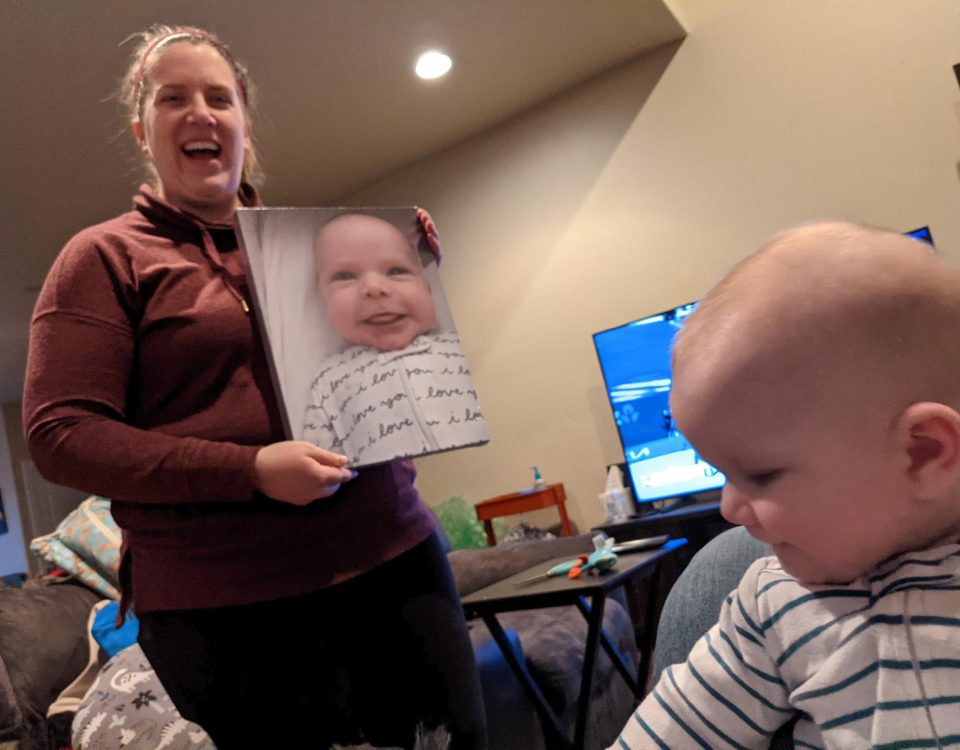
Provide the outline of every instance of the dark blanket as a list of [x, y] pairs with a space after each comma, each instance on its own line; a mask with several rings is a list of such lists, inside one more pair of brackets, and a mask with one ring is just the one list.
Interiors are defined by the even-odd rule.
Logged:
[[46, 750], [56, 747], [62, 739], [57, 727], [48, 725], [45, 718], [46, 709], [67, 685], [75, 679], [84, 668], [88, 659], [86, 625], [91, 606], [102, 597], [87, 588], [69, 581], [51, 582], [46, 580], [24, 588], [0, 588], [0, 741], [21, 739], [21, 750]]

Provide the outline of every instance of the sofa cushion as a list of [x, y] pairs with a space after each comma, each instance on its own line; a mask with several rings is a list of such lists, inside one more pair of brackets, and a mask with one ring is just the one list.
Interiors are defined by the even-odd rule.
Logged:
[[[504, 627], [516, 630], [529, 668], [550, 703], [558, 713], [562, 714], [575, 704], [579, 693], [582, 667], [587, 631], [587, 621], [575, 607], [554, 607], [541, 609], [502, 613], [496, 617]], [[607, 600], [604, 610], [603, 627], [629, 664], [637, 665], [638, 661], [632, 624], [623, 606], [617, 601]], [[620, 680], [609, 657], [603, 649], [598, 648], [592, 689], [595, 693], [613, 679]]]
[[[511, 669], [500, 648], [481, 621], [476, 620], [469, 623], [471, 644], [476, 658], [487, 719], [488, 748], [523, 748], [527, 750], [546, 750], [542, 731], [537, 713], [516, 676]], [[520, 660], [525, 660], [516, 631], [508, 628], [505, 633], [515, 655]]]
[[47, 708], [57, 696], [84, 668], [87, 657], [86, 624], [91, 607], [100, 597], [85, 587], [66, 581], [22, 588], [0, 588], [0, 740], [19, 738], [26, 731], [38, 730], [44, 722]]

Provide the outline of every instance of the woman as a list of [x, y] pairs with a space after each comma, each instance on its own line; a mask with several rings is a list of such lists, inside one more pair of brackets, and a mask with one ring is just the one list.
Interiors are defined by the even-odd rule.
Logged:
[[144, 33], [124, 79], [123, 95], [135, 135], [154, 179], [134, 197], [134, 210], [77, 234], [62, 251], [43, 286], [32, 322], [23, 419], [32, 456], [44, 477], [113, 499], [113, 514], [125, 533], [121, 580], [125, 604], [132, 604], [141, 620], [140, 643], [183, 716], [204, 726], [220, 750], [255, 747], [319, 747], [363, 737], [373, 745], [411, 745], [416, 723], [449, 727], [455, 748], [483, 748], [485, 731], [478, 679], [462, 613], [432, 517], [415, 492], [413, 465], [397, 462], [350, 472], [344, 457], [298, 441], [285, 441], [257, 326], [249, 311], [247, 281], [231, 221], [236, 207], [259, 203], [250, 179], [256, 167], [249, 116], [250, 84], [245, 70], [215, 36], [199, 29], [157, 26]]

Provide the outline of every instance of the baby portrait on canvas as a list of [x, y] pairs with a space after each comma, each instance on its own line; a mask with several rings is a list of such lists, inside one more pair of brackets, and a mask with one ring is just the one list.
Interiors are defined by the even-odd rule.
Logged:
[[239, 222], [255, 288], [256, 307], [273, 362], [276, 384], [291, 439], [302, 439], [348, 456], [353, 467], [483, 444], [488, 438], [469, 368], [438, 277], [439, 249], [429, 216], [414, 209], [255, 209], [240, 215]]

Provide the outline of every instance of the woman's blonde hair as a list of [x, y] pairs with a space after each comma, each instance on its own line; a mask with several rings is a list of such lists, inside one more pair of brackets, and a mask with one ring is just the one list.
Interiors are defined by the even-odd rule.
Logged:
[[[127, 38], [140, 40], [131, 53], [129, 64], [118, 91], [118, 98], [130, 122], [137, 122], [142, 120], [149, 80], [149, 69], [165, 46], [174, 43], [185, 42], [195, 45], [207, 44], [215, 49], [231, 68], [247, 122], [252, 123], [254, 91], [245, 65], [233, 56], [226, 45], [213, 33], [195, 27], [155, 24], [146, 30]], [[241, 177], [242, 181], [256, 186], [262, 184], [264, 176], [259, 164], [252, 138], [246, 149]], [[152, 164], [147, 162], [146, 167], [155, 180], [157, 176]]]

